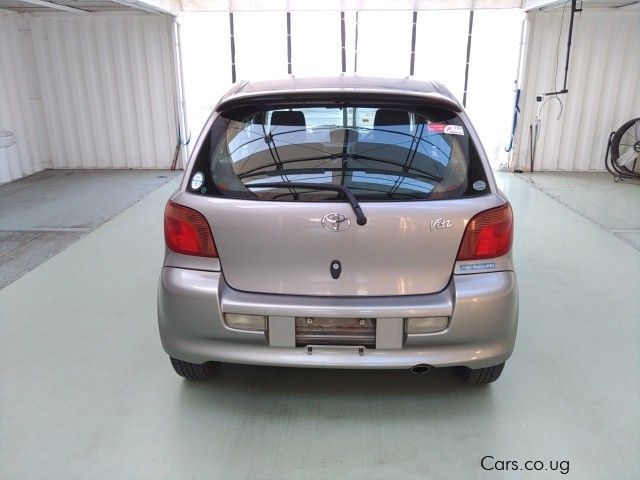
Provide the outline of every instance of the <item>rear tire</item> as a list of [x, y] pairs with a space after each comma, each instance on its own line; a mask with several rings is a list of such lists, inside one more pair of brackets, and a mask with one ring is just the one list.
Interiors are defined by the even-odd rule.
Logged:
[[185, 378], [192, 380], [204, 380], [210, 378], [212, 374], [211, 368], [206, 364], [196, 364], [184, 361], [171, 357], [170, 356], [171, 363], [176, 373]]
[[463, 382], [469, 384], [475, 384], [475, 385], [492, 383], [499, 378], [505, 365], [504, 363], [486, 368], [475, 369], [471, 369], [467, 367], [457, 367], [456, 369], [457, 373]]

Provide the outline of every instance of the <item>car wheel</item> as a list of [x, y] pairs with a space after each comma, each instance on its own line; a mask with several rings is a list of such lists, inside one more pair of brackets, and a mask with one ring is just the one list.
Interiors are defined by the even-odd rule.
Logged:
[[210, 378], [212, 374], [210, 366], [206, 364], [196, 364], [184, 361], [171, 357], [170, 357], [172, 366], [177, 374], [185, 378], [193, 380], [204, 380]]
[[496, 381], [500, 376], [503, 370], [505, 363], [485, 368], [475, 369], [471, 369], [467, 367], [457, 367], [456, 370], [462, 381], [468, 384], [487, 384]]

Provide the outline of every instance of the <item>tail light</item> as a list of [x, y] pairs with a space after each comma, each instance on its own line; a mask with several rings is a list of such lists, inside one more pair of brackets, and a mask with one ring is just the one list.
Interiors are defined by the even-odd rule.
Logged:
[[474, 216], [467, 225], [458, 254], [457, 260], [474, 260], [497, 257], [507, 254], [511, 248], [513, 236], [513, 220], [511, 206], [508, 203], [500, 207], [484, 211]]
[[197, 256], [218, 258], [218, 254], [208, 222], [202, 214], [190, 208], [169, 201], [166, 206], [164, 216], [164, 225], [165, 241], [168, 248], [177, 253]]

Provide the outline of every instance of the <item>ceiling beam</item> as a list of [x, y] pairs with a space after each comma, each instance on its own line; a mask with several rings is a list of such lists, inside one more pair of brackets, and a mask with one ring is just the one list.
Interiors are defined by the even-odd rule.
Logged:
[[83, 15], [90, 15], [91, 12], [68, 6], [55, 3], [49, 1], [41, 0], [21, 0], [22, 2], [37, 6], [46, 7], [53, 9], [70, 13], [78, 14]]
[[[570, 0], [522, 0], [522, 9], [526, 11], [537, 10], [546, 11], [560, 8], [570, 4]], [[609, 4], [602, 2], [596, 2], [593, 4], [585, 5], [585, 8], [589, 7], [589, 10], [600, 9], [607, 9], [611, 11], [620, 11], [631, 10], [640, 7], [640, 0], [628, 0], [628, 3], [621, 5], [616, 5], [617, 2], [613, 2]]]
[[110, 0], [117, 4], [129, 7], [133, 9], [145, 11], [151, 13], [157, 14], [159, 13], [163, 13], [163, 11], [159, 9], [144, 3], [134, 0]]
[[110, 0], [128, 7], [153, 13], [167, 13], [175, 16], [182, 11], [182, 6], [180, 0]]

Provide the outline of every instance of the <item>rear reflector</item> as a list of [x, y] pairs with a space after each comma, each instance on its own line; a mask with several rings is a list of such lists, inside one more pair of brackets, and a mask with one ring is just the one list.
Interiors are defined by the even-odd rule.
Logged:
[[498, 257], [504, 255], [510, 251], [512, 245], [513, 233], [513, 225], [512, 210], [508, 203], [500, 207], [484, 211], [474, 216], [467, 225], [458, 254], [457, 260], [464, 261]]
[[405, 319], [405, 329], [407, 334], [417, 334], [434, 333], [442, 331], [447, 327], [449, 321], [449, 317], [413, 317]]
[[235, 329], [251, 331], [264, 331], [266, 328], [266, 316], [235, 314], [227, 313], [225, 317], [226, 324], [230, 327]]
[[190, 208], [169, 201], [165, 207], [164, 223], [165, 241], [168, 248], [177, 253], [188, 255], [217, 258], [218, 254], [208, 222], [202, 214]]

